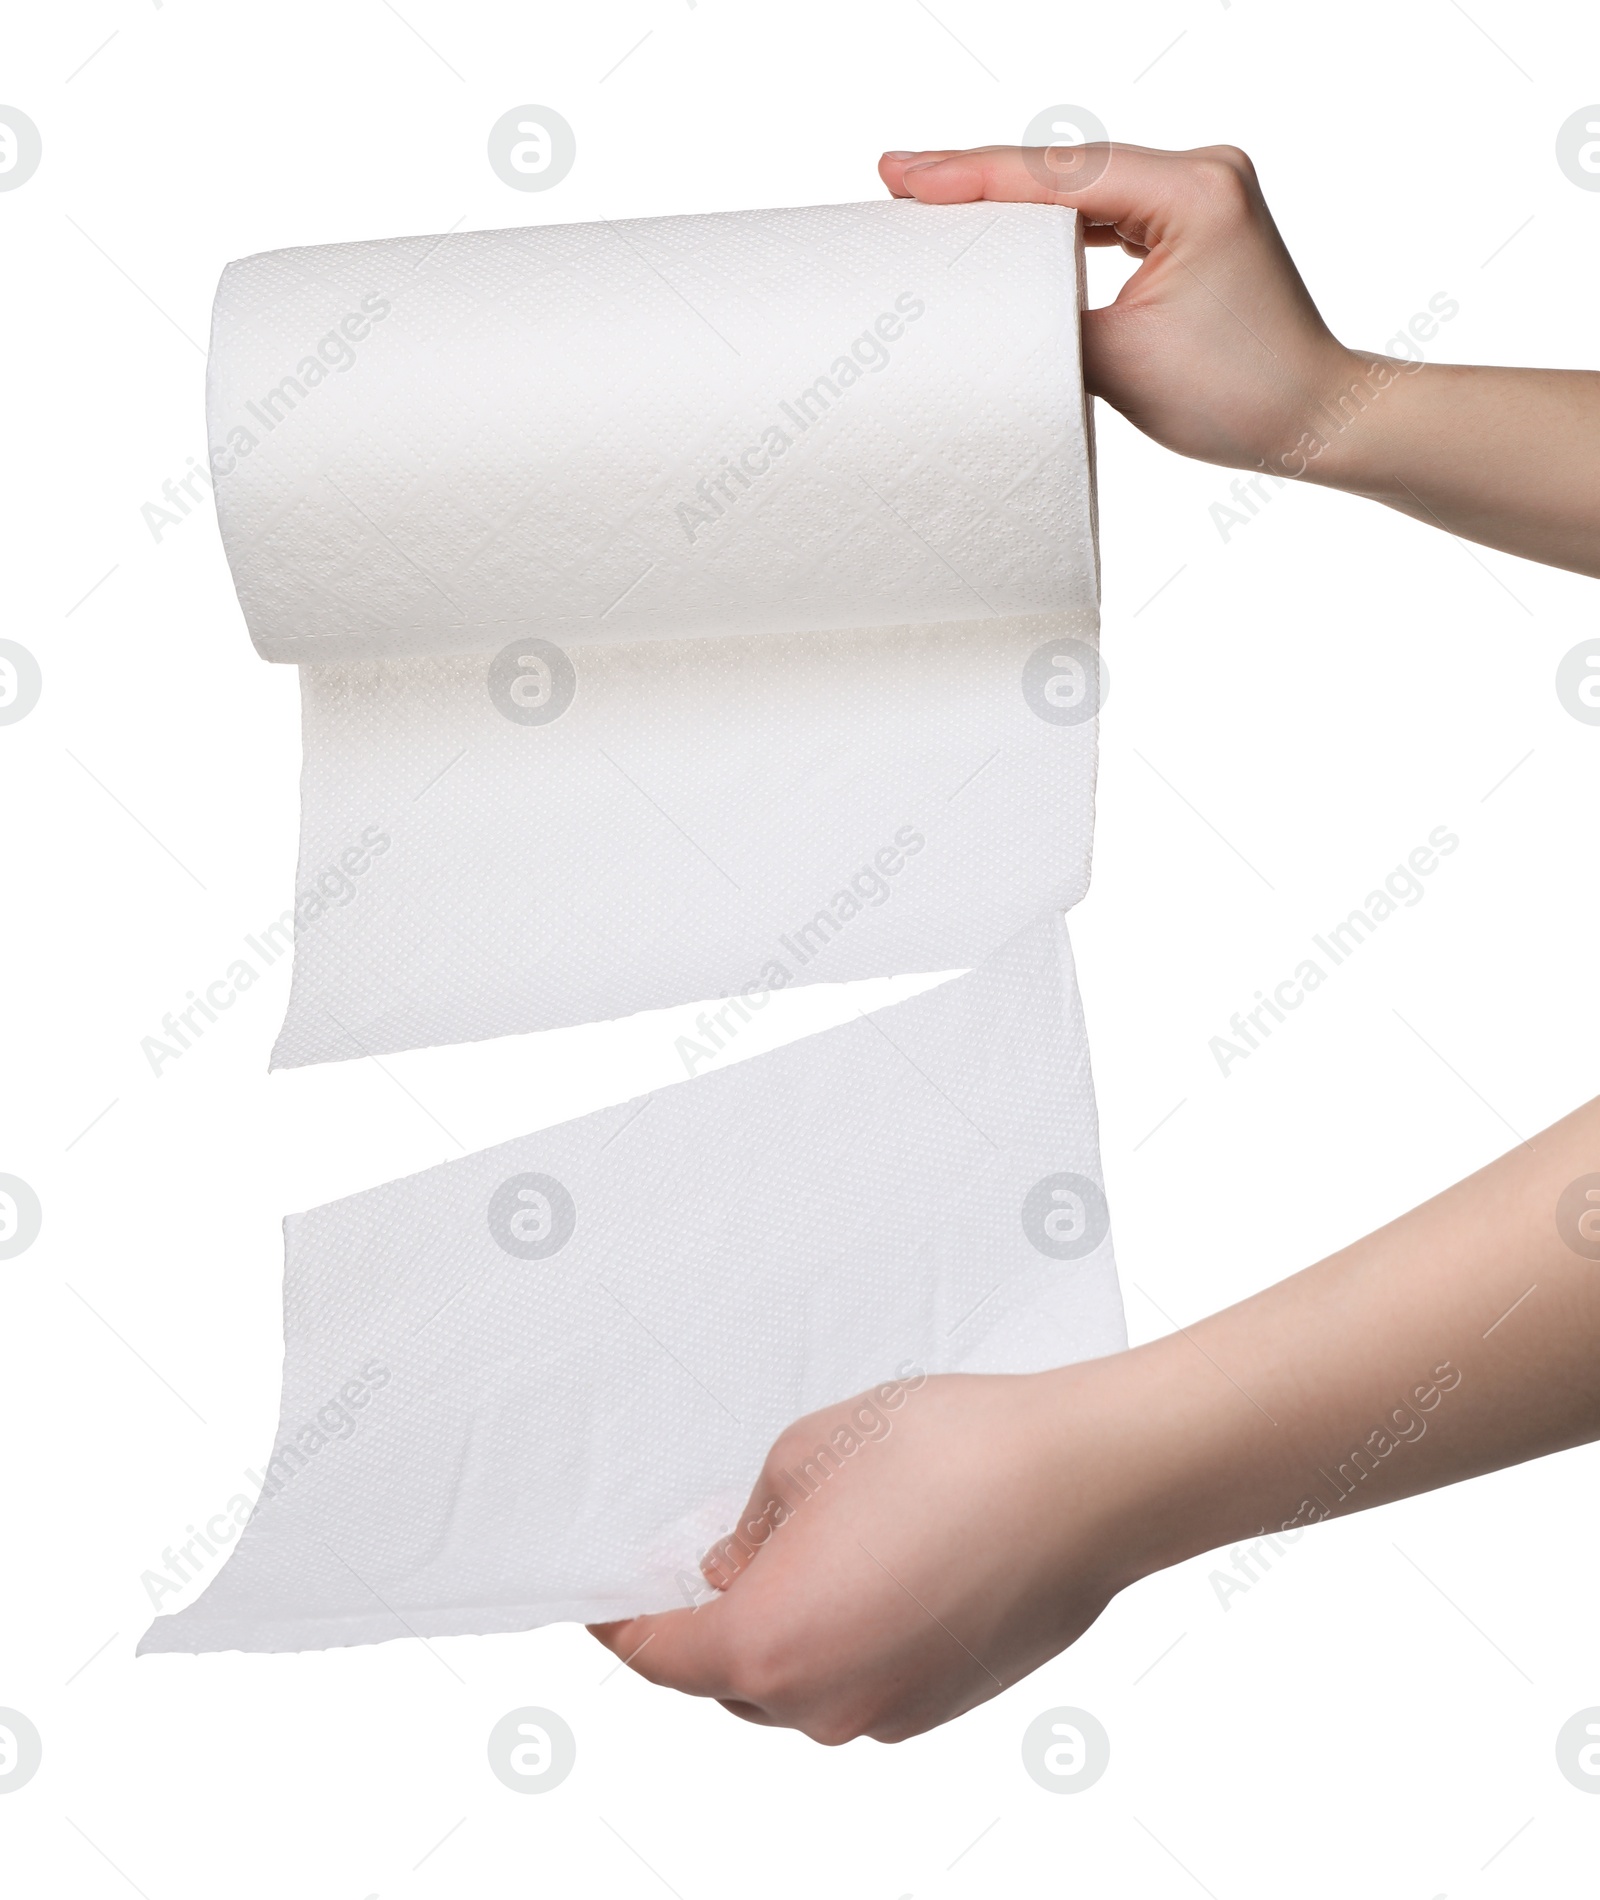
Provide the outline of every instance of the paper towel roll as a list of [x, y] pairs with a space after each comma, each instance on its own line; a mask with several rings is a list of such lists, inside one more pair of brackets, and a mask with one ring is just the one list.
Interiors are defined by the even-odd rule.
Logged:
[[293, 1648], [621, 1615], [691, 1599], [699, 1554], [735, 1513], [774, 1433], [794, 1415], [903, 1372], [1040, 1369], [1124, 1343], [1081, 1014], [1061, 912], [1087, 887], [1099, 686], [1092, 462], [1078, 356], [1081, 255], [1074, 213], [1056, 207], [888, 202], [354, 244], [271, 254], [229, 266], [218, 293], [207, 398], [220, 524], [257, 649], [302, 667], [305, 754], [293, 996], [274, 1062], [305, 1063], [586, 1021], [686, 1000], [721, 999], [724, 1026], [792, 983], [976, 966], [971, 975], [849, 1027], [290, 1221], [283, 1416], [262, 1499], [231, 1561], [200, 1602], [154, 1625], [144, 1649]]
[[251, 634], [264, 657], [298, 663], [494, 650], [518, 634], [560, 642], [818, 631], [1093, 608], [1095, 569], [1077, 323], [1076, 214], [1059, 207], [984, 204], [939, 208], [891, 201], [379, 241], [268, 253], [229, 265], [217, 290], [207, 414], [224, 542]]

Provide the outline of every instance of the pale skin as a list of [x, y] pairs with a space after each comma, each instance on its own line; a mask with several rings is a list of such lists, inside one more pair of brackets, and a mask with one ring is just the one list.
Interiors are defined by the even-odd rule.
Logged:
[[[949, 1720], [1009, 1686], [1075, 1641], [1122, 1588], [1184, 1559], [1459, 1481], [1600, 1438], [1600, 1259], [1600, 1187], [1586, 1200], [1582, 1177], [1600, 1177], [1600, 1098], [1388, 1226], [1239, 1304], [1131, 1352], [1031, 1376], [942, 1375], [802, 1418], [775, 1443], [738, 1529], [702, 1566], [718, 1593], [704, 1606], [597, 1627], [595, 1634], [646, 1679], [709, 1698], [752, 1722], [797, 1728], [819, 1742], [903, 1739]], [[932, 203], [1016, 200], [1072, 204], [1084, 215], [1089, 243], [1117, 244], [1144, 261], [1111, 305], [1085, 315], [1085, 366], [1089, 388], [1168, 448], [1225, 466], [1275, 472], [1360, 494], [1485, 545], [1600, 578], [1600, 373], [1398, 364], [1340, 344], [1323, 323], [1274, 227], [1248, 158], [1229, 147], [1175, 154], [1119, 145], [1027, 154], [1015, 148], [885, 155], [879, 170], [891, 193]], [[858, 1444], [822, 1482], [798, 1486], [793, 1475], [843, 1428]], [[1297, 470], [1278, 459], [1310, 435], [1324, 445]], [[1337, 402], [1359, 379], [1366, 401]]]

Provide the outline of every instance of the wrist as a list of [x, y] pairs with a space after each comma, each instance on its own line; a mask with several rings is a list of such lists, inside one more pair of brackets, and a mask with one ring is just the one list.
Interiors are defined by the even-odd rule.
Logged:
[[1294, 439], [1277, 442], [1261, 464], [1269, 475], [1384, 499], [1394, 482], [1395, 433], [1412, 406], [1411, 385], [1424, 369], [1422, 362], [1391, 359], [1372, 352], [1354, 351], [1336, 343], [1316, 362], [1306, 382], [1305, 398], [1296, 415]]
[[1044, 1384], [1043, 1429], [1058, 1491], [1076, 1507], [1062, 1512], [1079, 1539], [1085, 1518], [1096, 1527], [1107, 1583], [1113, 1594], [1148, 1575], [1223, 1544], [1280, 1530], [1293, 1517], [1291, 1462], [1286, 1437], [1271, 1416], [1182, 1331], [1122, 1353], [1038, 1376]]

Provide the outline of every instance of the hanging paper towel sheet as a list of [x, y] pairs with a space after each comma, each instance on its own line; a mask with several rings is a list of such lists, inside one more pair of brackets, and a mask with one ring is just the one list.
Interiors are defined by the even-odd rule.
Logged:
[[[795, 1416], [900, 1374], [1039, 1370], [1124, 1345], [1081, 1009], [1062, 915], [1088, 884], [1099, 685], [1092, 459], [1079, 363], [1081, 249], [1074, 214], [1057, 207], [889, 202], [410, 239], [272, 253], [227, 268], [215, 309], [207, 408], [223, 537], [250, 633], [263, 656], [301, 666], [305, 761], [293, 992], [274, 1063], [299, 1064], [521, 1032], [712, 998], [678, 1086], [288, 1220], [284, 1400], [263, 1494], [232, 1558], [198, 1602], [154, 1624], [141, 1649], [290, 1649], [613, 1617], [693, 1600], [700, 1552], [732, 1523], [772, 1436]], [[724, 1070], [710, 1066], [741, 1020], [791, 984], [972, 967], [910, 1002]]]

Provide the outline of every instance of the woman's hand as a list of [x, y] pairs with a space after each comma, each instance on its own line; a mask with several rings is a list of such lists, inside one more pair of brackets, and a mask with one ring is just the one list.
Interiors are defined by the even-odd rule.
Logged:
[[987, 200], [1062, 203], [1079, 209], [1089, 245], [1117, 244], [1143, 261], [1111, 305], [1085, 313], [1084, 344], [1086, 384], [1157, 441], [1181, 454], [1232, 467], [1270, 466], [1311, 427], [1320, 404], [1343, 385], [1350, 357], [1325, 326], [1273, 222], [1248, 156], [1229, 146], [1174, 153], [1116, 144], [1042, 150], [1011, 147], [884, 156], [878, 170], [891, 193], [935, 204]]
[[1071, 1642], [1094, 1620], [1118, 1586], [1116, 1446], [1109, 1413], [1084, 1407], [1082, 1435], [1074, 1434], [1074, 1393], [1087, 1367], [1033, 1377], [949, 1375], [898, 1382], [798, 1420], [774, 1444], [734, 1536], [715, 1547], [701, 1566], [720, 1594], [701, 1607], [596, 1627], [599, 1639], [649, 1680], [716, 1699], [750, 1721], [795, 1727], [821, 1743], [838, 1743], [863, 1735], [892, 1742], [928, 1729], [995, 1695]]

